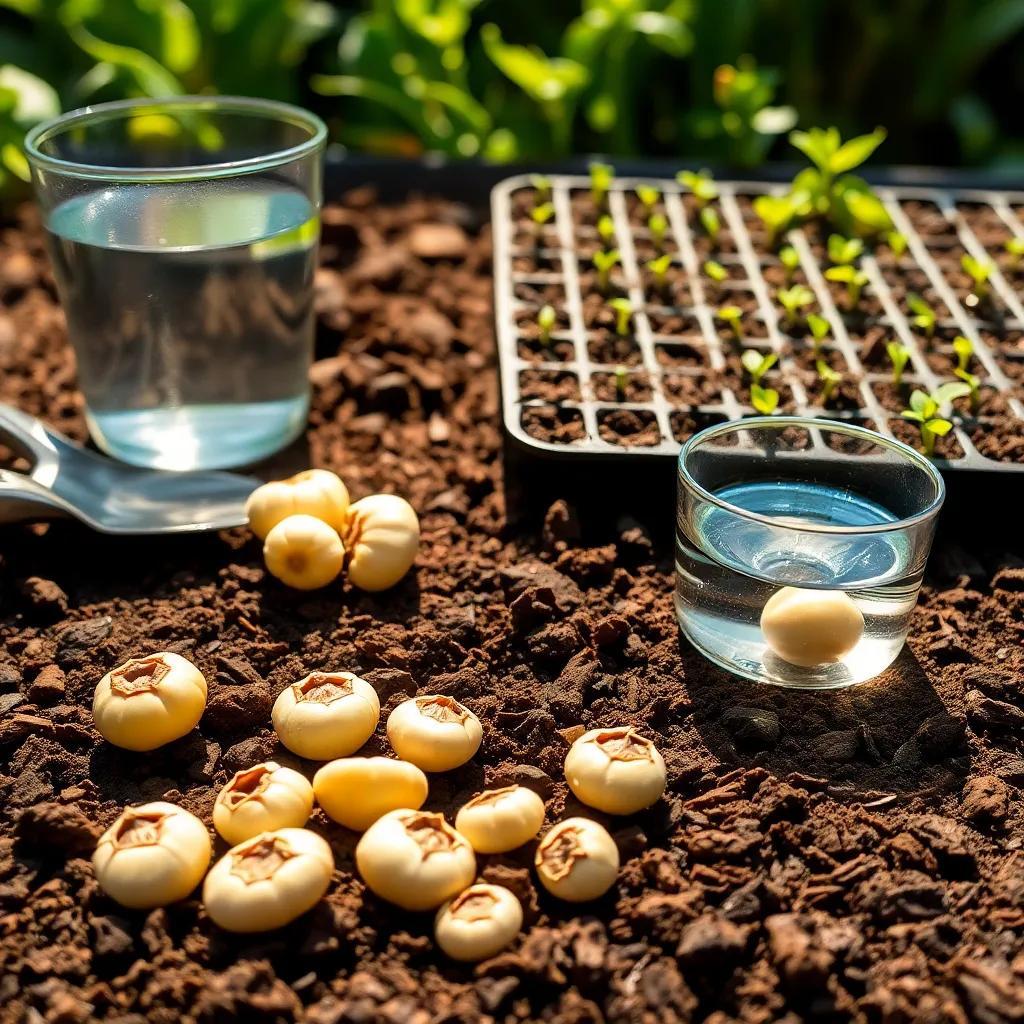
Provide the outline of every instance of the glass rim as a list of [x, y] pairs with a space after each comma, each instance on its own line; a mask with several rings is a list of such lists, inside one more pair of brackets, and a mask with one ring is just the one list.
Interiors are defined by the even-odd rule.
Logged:
[[[693, 435], [684, 444], [678, 457], [678, 473], [683, 484], [702, 499], [735, 516], [780, 530], [787, 530], [796, 533], [817, 533], [833, 535], [855, 535], [897, 532], [916, 527], [934, 518], [942, 507], [946, 494], [945, 482], [938, 470], [929, 459], [905, 443], [856, 424], [816, 417], [792, 416], [760, 416], [728, 421], [710, 426]], [[921, 512], [891, 522], [859, 526], [840, 526], [809, 522], [798, 526], [781, 522], [775, 517], [744, 509], [720, 498], [699, 484], [686, 467], [685, 460], [698, 442], [743, 429], [769, 426], [775, 428], [794, 427], [827, 429], [868, 440], [895, 453], [924, 471], [934, 485], [935, 496]]]
[[[316, 115], [298, 106], [278, 101], [232, 95], [216, 96], [183, 95], [159, 98], [137, 98], [93, 104], [72, 110], [33, 126], [26, 134], [24, 142], [27, 159], [35, 167], [82, 179], [121, 181], [182, 181], [233, 176], [276, 167], [315, 152], [324, 146], [327, 136], [326, 124]], [[281, 149], [271, 149], [265, 154], [232, 161], [206, 164], [185, 164], [151, 167], [110, 166], [62, 159], [42, 152], [39, 148], [41, 144], [73, 127], [119, 119], [129, 112], [158, 113], [169, 108], [228, 113], [246, 113], [292, 124], [310, 130], [310, 137], [295, 145]]]

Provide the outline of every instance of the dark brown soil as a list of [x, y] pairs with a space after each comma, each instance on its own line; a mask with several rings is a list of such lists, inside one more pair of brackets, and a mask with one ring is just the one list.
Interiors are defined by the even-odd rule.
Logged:
[[[821, 1021], [1012, 1024], [1024, 1005], [1024, 749], [1024, 551], [986, 550], [984, 532], [938, 546], [906, 650], [882, 678], [844, 693], [785, 692], [744, 683], [707, 664], [680, 637], [672, 609], [672, 557], [633, 519], [594, 535], [587, 510], [555, 502], [537, 532], [511, 529], [504, 508], [487, 232], [465, 208], [419, 199], [389, 209], [362, 192], [329, 211], [311, 425], [295, 462], [336, 468], [357, 497], [385, 488], [408, 496], [422, 517], [423, 545], [414, 572], [392, 592], [372, 597], [341, 586], [308, 596], [285, 590], [263, 571], [259, 546], [244, 530], [175, 541], [103, 539], [69, 523], [0, 531], [0, 1018], [32, 1024], [221, 1024], [441, 1024], [542, 1021], [560, 1024], [713, 1024]], [[367, 894], [352, 865], [355, 836], [317, 813], [310, 825], [331, 843], [338, 865], [328, 896], [309, 914], [279, 933], [242, 938], [218, 931], [195, 898], [151, 914], [125, 911], [99, 892], [87, 860], [97, 836], [126, 803], [169, 798], [209, 820], [214, 795], [235, 770], [269, 757], [313, 772], [277, 746], [267, 718], [274, 695], [310, 669], [358, 670], [379, 690], [384, 716], [409, 693], [443, 690], [467, 702], [485, 723], [483, 751], [465, 768], [432, 779], [428, 807], [450, 813], [482, 786], [522, 781], [545, 796], [549, 823], [578, 811], [560, 771], [568, 743], [586, 727], [630, 722], [657, 741], [668, 763], [669, 791], [649, 812], [608, 822], [621, 851], [622, 867], [614, 889], [599, 902], [578, 907], [553, 900], [533, 880], [530, 849], [480, 860], [481, 875], [516, 891], [525, 906], [524, 934], [505, 952], [474, 968], [447, 962], [433, 945], [431, 916], [402, 913]], [[35, 225], [29, 216], [0, 235], [0, 396], [84, 439], [81, 401]], [[209, 709], [195, 733], [150, 755], [129, 755], [98, 741], [89, 702], [98, 677], [128, 656], [159, 648], [193, 657], [210, 681]], [[413, 252], [409, 229], [456, 224], [466, 237], [450, 259], [425, 261]], [[681, 410], [672, 419], [680, 437], [707, 422]], [[365, 751], [389, 752], [383, 724]], [[403, 387], [373, 388], [382, 374], [402, 376]], [[607, 502], [630, 504], [610, 481]], [[573, 411], [548, 407], [550, 421]]]

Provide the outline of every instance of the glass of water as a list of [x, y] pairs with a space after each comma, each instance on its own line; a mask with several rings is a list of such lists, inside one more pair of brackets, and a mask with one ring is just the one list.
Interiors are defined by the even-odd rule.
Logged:
[[318, 239], [324, 124], [312, 114], [287, 104], [236, 97], [180, 97], [98, 104], [34, 127], [25, 144], [47, 232], [48, 246], [77, 361], [90, 429], [100, 448], [133, 464], [177, 470], [233, 466], [254, 462], [293, 441], [306, 424], [313, 335], [312, 285]]
[[676, 538], [676, 612], [684, 633], [706, 657], [734, 673], [756, 681], [801, 688], [831, 688], [856, 684], [878, 675], [896, 658], [906, 639], [945, 492], [941, 476], [929, 460], [906, 445], [850, 423], [797, 417], [758, 417], [712, 426], [689, 439], [679, 457]]

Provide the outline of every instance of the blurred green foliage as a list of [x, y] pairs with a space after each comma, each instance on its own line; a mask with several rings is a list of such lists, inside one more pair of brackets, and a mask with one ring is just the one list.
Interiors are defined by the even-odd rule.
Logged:
[[748, 166], [785, 153], [784, 138], [795, 124], [834, 124], [845, 136], [883, 120], [889, 129], [886, 157], [889, 162], [1024, 164], [1016, 101], [1024, 88], [1024, 0], [763, 0], [297, 0], [0, 0], [0, 188], [26, 171], [17, 145], [27, 126], [56, 109], [127, 96], [224, 91], [292, 100], [311, 106], [329, 120], [334, 138], [358, 149], [411, 155], [426, 151], [499, 160], [555, 158], [577, 152], [659, 155]]

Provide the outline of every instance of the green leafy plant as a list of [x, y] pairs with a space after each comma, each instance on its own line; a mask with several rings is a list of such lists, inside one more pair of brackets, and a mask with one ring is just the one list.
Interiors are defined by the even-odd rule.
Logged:
[[549, 304], [542, 307], [539, 311], [537, 315], [538, 334], [540, 342], [544, 347], [549, 347], [551, 343], [551, 334], [556, 322], [556, 310]]
[[607, 206], [608, 192], [614, 176], [614, 168], [609, 164], [594, 162], [589, 165], [590, 187], [591, 198], [595, 206], [599, 209], [603, 209]]
[[535, 193], [535, 203], [546, 203], [550, 201], [552, 194], [552, 185], [551, 180], [548, 176], [540, 174], [532, 174], [529, 179]]
[[827, 405], [836, 390], [842, 382], [842, 374], [835, 370], [823, 359], [819, 358], [816, 362], [816, 368], [821, 385], [820, 399], [822, 406]]
[[809, 313], [806, 317], [806, 322], [811, 332], [813, 350], [816, 355], [819, 351], [822, 343], [829, 332], [830, 326], [827, 320], [818, 314], [814, 313]]
[[618, 250], [609, 250], [596, 252], [591, 259], [598, 275], [598, 289], [603, 294], [607, 293], [610, 287], [610, 275], [613, 268], [620, 262], [621, 256]]
[[617, 400], [624, 401], [627, 395], [628, 377], [628, 370], [626, 366], [619, 364], [614, 368], [614, 375]]
[[974, 354], [974, 344], [966, 337], [961, 335], [957, 335], [952, 342], [952, 346], [957, 359], [957, 370], [962, 371], [966, 371]]
[[780, 397], [778, 390], [770, 388], [765, 388], [755, 382], [750, 388], [751, 404], [756, 411], [763, 415], [772, 415], [778, 408]]
[[717, 198], [719, 194], [718, 188], [710, 172], [705, 169], [697, 172], [686, 170], [678, 172], [676, 178], [678, 182], [690, 191], [696, 200], [699, 207], [701, 207]]
[[753, 201], [753, 208], [755, 213], [763, 223], [768, 237], [767, 240], [769, 248], [774, 248], [780, 238], [792, 225], [798, 214], [798, 202], [791, 194], [781, 196], [769, 195], [758, 195]]
[[706, 260], [703, 265], [703, 270], [706, 276], [717, 283], [722, 283], [728, 279], [728, 272], [724, 266], [716, 261], [712, 260]]
[[961, 267], [968, 275], [972, 282], [972, 293], [978, 302], [986, 300], [989, 294], [989, 279], [994, 268], [992, 263], [986, 259], [978, 259], [966, 253], [961, 258]]
[[834, 282], [846, 284], [846, 299], [847, 309], [851, 311], [856, 309], [859, 303], [863, 287], [868, 284], [869, 278], [865, 272], [854, 266], [847, 264], [828, 268], [825, 272], [826, 279]]
[[957, 358], [957, 364], [953, 374], [970, 388], [970, 408], [972, 413], [977, 413], [981, 403], [980, 388], [980, 376], [969, 372], [969, 366], [974, 353], [974, 344], [967, 338], [959, 334], [954, 340], [952, 345]]
[[606, 247], [613, 241], [615, 234], [615, 230], [614, 223], [611, 217], [607, 215], [602, 215], [597, 222], [597, 231], [599, 236]]
[[667, 284], [667, 274], [672, 262], [671, 254], [666, 253], [650, 261], [646, 265], [646, 269], [653, 275], [655, 289], [660, 292], [664, 292]]
[[893, 385], [898, 388], [902, 387], [902, 375], [911, 356], [911, 352], [908, 347], [894, 340], [890, 340], [886, 345], [886, 352], [893, 366], [892, 379]]
[[897, 231], [889, 231], [886, 236], [886, 240], [894, 258], [898, 261], [906, 251], [908, 242], [906, 236]]
[[787, 245], [780, 249], [779, 254], [779, 258], [783, 267], [785, 283], [788, 287], [792, 282], [793, 277], [800, 264], [800, 259], [797, 250], [792, 246]]
[[919, 295], [913, 292], [908, 292], [906, 298], [907, 304], [912, 314], [910, 321], [913, 326], [924, 332], [928, 338], [933, 337], [937, 320], [937, 316], [933, 308]]
[[741, 361], [744, 368], [750, 376], [753, 383], [758, 384], [769, 370], [776, 364], [778, 357], [774, 352], [763, 353], [755, 349], [745, 349], [741, 356]]
[[700, 222], [704, 230], [713, 243], [716, 242], [720, 232], [721, 224], [718, 214], [712, 206], [705, 206], [701, 208], [699, 216]]
[[809, 288], [801, 284], [797, 284], [787, 288], [776, 291], [776, 298], [785, 311], [785, 320], [788, 326], [795, 326], [802, 310], [814, 302], [814, 295]]
[[964, 382], [948, 382], [940, 386], [930, 394], [915, 389], [910, 396], [909, 407], [900, 413], [903, 418], [917, 424], [921, 434], [923, 452], [930, 457], [934, 456], [936, 440], [949, 432], [954, 424], [944, 416], [945, 409], [951, 402], [970, 393], [970, 387]]
[[1013, 236], [1005, 241], [1004, 245], [1004, 249], [1008, 256], [1007, 264], [1010, 269], [1015, 271], [1020, 267], [1022, 257], [1024, 257], [1024, 237], [1018, 236]]
[[663, 247], [665, 235], [668, 227], [668, 222], [662, 213], [654, 212], [648, 220], [648, 229], [651, 235], [652, 240], [656, 248], [661, 251]]
[[742, 321], [743, 313], [741, 309], [734, 305], [727, 305], [719, 308], [716, 312], [716, 317], [721, 321], [727, 324], [729, 328], [738, 342], [742, 343], [744, 338], [742, 328]]
[[862, 254], [864, 250], [863, 240], [856, 238], [847, 239], [838, 234], [829, 235], [827, 246], [828, 256], [832, 264], [841, 265], [853, 264]]
[[661, 194], [659, 189], [654, 186], [641, 184], [637, 186], [635, 192], [645, 211], [648, 217], [653, 213]]
[[621, 297], [610, 300], [609, 305], [616, 315], [616, 333], [620, 336], [625, 336], [629, 334], [630, 330], [630, 324], [633, 313], [633, 308], [629, 299]]

